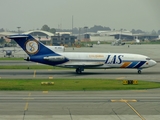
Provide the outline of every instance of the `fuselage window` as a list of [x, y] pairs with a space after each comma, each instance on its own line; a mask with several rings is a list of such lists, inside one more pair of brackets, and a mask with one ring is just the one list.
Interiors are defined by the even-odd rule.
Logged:
[[152, 60], [150, 58], [146, 58], [146, 60]]

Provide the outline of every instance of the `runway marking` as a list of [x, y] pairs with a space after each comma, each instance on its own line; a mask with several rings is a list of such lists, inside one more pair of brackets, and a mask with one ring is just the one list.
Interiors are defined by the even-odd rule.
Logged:
[[111, 100], [111, 102], [137, 102], [137, 100], [126, 100], [123, 99], [119, 100]]
[[34, 98], [23, 98], [23, 100], [34, 100]]
[[28, 102], [26, 102], [26, 104], [24, 110], [27, 111], [28, 109]]
[[135, 92], [147, 92], [147, 90], [132, 90]]
[[50, 75], [49, 79], [53, 79], [52, 75], [51, 77]]
[[41, 93], [46, 93], [47, 95], [48, 91], [44, 91]]
[[138, 110], [137, 112], [135, 108], [134, 110], [134, 106], [133, 108], [128, 102], [124, 102], [137, 114], [142, 120], [147, 120], [145, 118], [138, 113]]
[[132, 106], [127, 102], [137, 102], [137, 100], [126, 100], [122, 99], [120, 100], [111, 100], [111, 102], [123, 102], [127, 104], [139, 117], [143, 120], [147, 120], [142, 116], [141, 117], [140, 113], [138, 113], [138, 111]]
[[124, 79], [126, 77], [117, 77], [119, 78], [115, 78], [118, 79]]
[[36, 70], [34, 70], [33, 78], [34, 77], [35, 79], [36, 74]]
[[[26, 104], [25, 105], [24, 111], [27, 111], [28, 109], [28, 104], [29, 106], [28, 100], [30, 100], [32, 98], [23, 98], [27, 100]], [[29, 93], [28, 96], [29, 97], [31, 96], [31, 93]]]

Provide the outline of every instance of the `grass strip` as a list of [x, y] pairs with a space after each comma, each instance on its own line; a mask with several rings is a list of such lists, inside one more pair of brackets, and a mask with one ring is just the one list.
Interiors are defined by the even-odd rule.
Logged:
[[1, 57], [0, 60], [24, 60], [24, 58], [20, 57]]
[[[96, 79], [92, 78], [94, 79], [50, 79], [38, 79], [40, 80], [32, 79], [9, 79], [11, 80], [5, 79], [0, 79], [0, 90], [4, 90], [23, 91], [57, 91], [93, 91], [114, 90], [142, 90], [147, 89], [160, 88], [160, 83], [156, 82], [140, 81], [139, 79], [138, 84], [139, 85], [124, 85], [122, 84], [122, 80], [101, 79]], [[54, 82], [54, 85], [41, 85], [41, 82]]]
[[60, 67], [56, 67], [45, 65], [2, 65], [1, 64], [0, 69], [56, 69]]

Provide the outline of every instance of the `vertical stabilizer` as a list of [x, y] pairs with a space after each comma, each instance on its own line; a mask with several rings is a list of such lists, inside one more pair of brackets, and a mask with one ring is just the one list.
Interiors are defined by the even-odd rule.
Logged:
[[17, 34], [19, 35], [12, 35], [7, 38], [15, 40], [24, 51], [30, 56], [34, 56], [48, 54], [52, 54], [54, 53], [57, 54], [51, 50], [42, 43], [38, 41], [30, 35], [28, 34], [21, 34], [23, 35]]

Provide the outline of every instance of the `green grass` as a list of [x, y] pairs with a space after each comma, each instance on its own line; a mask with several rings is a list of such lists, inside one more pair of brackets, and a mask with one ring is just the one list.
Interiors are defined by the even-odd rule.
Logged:
[[5, 58], [1, 57], [0, 60], [24, 60], [24, 58], [23, 58], [19, 57], [21, 58], [9, 57], [3, 57]]
[[[143, 81], [138, 81], [138, 85], [124, 85], [122, 84], [122, 80], [117, 80], [99, 79], [51, 79], [53, 80], [45, 79], [38, 79], [40, 80], [32, 79], [13, 79], [9, 80], [5, 79], [1, 79], [0, 82], [0, 90], [11, 90], [16, 91], [20, 90], [25, 91], [63, 91], [93, 91], [113, 90], [140, 90], [147, 89], [160, 88], [160, 83]], [[41, 82], [54, 82], [54, 85], [41, 85]]]
[[2, 65], [1, 64], [0, 69], [56, 69], [60, 67], [56, 67], [45, 65], [3, 65], [5, 66]]

